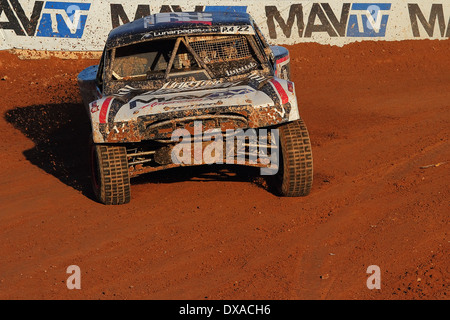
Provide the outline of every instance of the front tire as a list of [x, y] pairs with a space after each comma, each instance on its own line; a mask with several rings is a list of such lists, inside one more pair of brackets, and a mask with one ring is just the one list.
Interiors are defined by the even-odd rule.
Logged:
[[281, 196], [292, 197], [305, 196], [309, 194], [312, 187], [313, 177], [313, 163], [312, 152], [309, 135], [306, 126], [302, 119], [284, 124], [279, 127], [280, 151], [280, 165], [279, 170], [275, 176], [275, 187]]
[[127, 157], [126, 152], [126, 148], [121, 146], [115, 146], [92, 144], [91, 149], [91, 167], [92, 183], [95, 195], [100, 202], [107, 205], [118, 205], [128, 203], [131, 197], [130, 192], [130, 182]]

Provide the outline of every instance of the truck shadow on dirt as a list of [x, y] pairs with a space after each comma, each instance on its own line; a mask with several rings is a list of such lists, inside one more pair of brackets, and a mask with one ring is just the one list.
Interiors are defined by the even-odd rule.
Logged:
[[81, 192], [89, 198], [94, 199], [90, 186], [88, 157], [89, 153], [88, 145], [90, 125], [83, 106], [75, 103], [64, 103], [60, 104], [36, 105], [9, 110], [5, 115], [5, 119], [34, 143], [34, 147], [23, 152], [26, 159], [46, 172], [54, 176], [67, 185]]
[[[32, 148], [24, 151], [24, 155], [29, 162], [55, 177], [67, 185], [73, 188], [92, 200], [96, 201], [91, 187], [89, 159], [90, 124], [83, 105], [76, 103], [63, 103], [59, 104], [37, 105], [17, 108], [7, 111], [4, 118], [36, 145]], [[163, 183], [173, 183], [185, 181], [240, 181], [254, 183], [264, 188], [264, 182], [260, 183], [259, 174], [259, 169], [255, 168], [235, 166], [213, 166], [200, 166], [177, 168], [146, 174], [130, 180], [132, 184]]]
[[190, 166], [168, 169], [145, 174], [134, 178], [130, 181], [133, 184], [160, 183], [175, 183], [185, 181], [197, 182], [216, 181], [247, 182], [255, 184], [265, 188], [264, 178], [260, 178], [260, 169], [252, 167], [232, 165], [218, 165], [210, 165]]

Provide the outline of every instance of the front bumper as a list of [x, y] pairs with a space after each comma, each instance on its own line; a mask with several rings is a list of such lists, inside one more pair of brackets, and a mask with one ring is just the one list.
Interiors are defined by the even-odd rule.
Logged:
[[170, 140], [174, 131], [178, 129], [184, 129], [192, 135], [196, 134], [195, 130], [200, 124], [202, 132], [214, 129], [220, 129], [220, 131], [244, 129], [253, 128], [253, 129], [269, 127], [290, 121], [289, 117], [291, 106], [289, 102], [280, 106], [255, 107], [251, 105], [231, 107], [216, 107], [176, 111], [168, 113], [142, 116], [127, 122], [100, 123], [94, 135], [94, 142], [101, 143], [122, 143], [139, 142], [149, 140]]

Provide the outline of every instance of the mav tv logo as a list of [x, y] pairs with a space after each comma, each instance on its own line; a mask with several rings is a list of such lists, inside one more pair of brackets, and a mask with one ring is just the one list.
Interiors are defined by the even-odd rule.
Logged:
[[388, 12], [391, 10], [391, 3], [353, 3], [351, 9], [351, 13], [348, 20], [347, 33], [347, 37], [384, 37], [386, 33], [386, 29], [389, 16]]
[[87, 14], [91, 5], [90, 3], [67, 2], [51, 1], [36, 1], [29, 16], [25, 12], [19, 1], [20, 0], [0, 0], [0, 17], [4, 17], [0, 21], [0, 29], [9, 30], [13, 30], [16, 35], [25, 36], [68, 38], [81, 38], [87, 21]]
[[[388, 22], [391, 9], [391, 3], [343, 3], [340, 12], [334, 11], [329, 3], [312, 3], [309, 13], [301, 3], [293, 3], [288, 11], [284, 9], [282, 14], [275, 5], [267, 6], [265, 8], [270, 39], [277, 39], [276, 23], [280, 27], [284, 34], [287, 38], [291, 37], [295, 21], [297, 28], [299, 37], [311, 38], [313, 34], [326, 32], [331, 37], [385, 37]], [[287, 13], [287, 19], [285, 19]]]

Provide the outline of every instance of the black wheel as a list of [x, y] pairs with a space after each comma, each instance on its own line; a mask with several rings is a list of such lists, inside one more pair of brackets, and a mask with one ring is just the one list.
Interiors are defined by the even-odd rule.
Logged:
[[130, 182], [126, 152], [126, 148], [121, 146], [97, 145], [92, 143], [91, 150], [91, 167], [92, 183], [95, 194], [97, 198], [101, 203], [109, 205], [116, 205], [128, 203], [130, 200]]
[[302, 119], [284, 124], [278, 127], [279, 131], [280, 150], [279, 169], [274, 178], [277, 191], [283, 196], [292, 197], [305, 196], [309, 194], [312, 186], [313, 178], [313, 165], [312, 152], [309, 135], [306, 126]]

